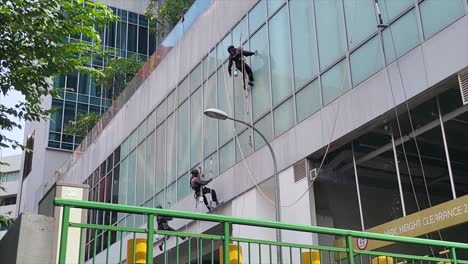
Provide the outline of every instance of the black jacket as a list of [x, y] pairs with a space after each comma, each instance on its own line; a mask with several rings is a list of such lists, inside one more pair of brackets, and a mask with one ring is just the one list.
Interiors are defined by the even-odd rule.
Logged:
[[237, 63], [235, 64], [240, 64], [243, 56], [250, 56], [255, 55], [255, 52], [248, 51], [246, 50], [242, 50], [242, 56], [241, 53], [241, 49], [239, 48], [235, 48], [235, 54], [233, 55], [230, 54], [229, 58], [228, 71], [231, 75], [233, 62]]
[[167, 230], [168, 228], [168, 221], [171, 221], [172, 219], [172, 217], [157, 216], [157, 219], [158, 229], [163, 230]]
[[201, 179], [201, 177], [197, 177], [195, 176], [191, 178], [190, 182], [190, 186], [195, 190], [203, 186], [208, 184], [208, 183], [212, 181], [212, 179], [204, 180]]

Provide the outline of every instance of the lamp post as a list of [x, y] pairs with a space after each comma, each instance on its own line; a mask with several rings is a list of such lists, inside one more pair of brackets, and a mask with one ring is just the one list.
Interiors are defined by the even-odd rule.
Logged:
[[[279, 178], [278, 174], [277, 167], [276, 157], [272, 147], [269, 143], [265, 136], [257, 129], [248, 123], [228, 116], [224, 111], [214, 108], [209, 108], [204, 111], [204, 114], [209, 117], [220, 120], [226, 120], [226, 119], [241, 123], [253, 129], [265, 142], [268, 147], [272, 157], [274, 169], [274, 174], [275, 196], [275, 220], [280, 223], [280, 216], [279, 197], [280, 193], [279, 186]], [[276, 229], [276, 237], [277, 241], [281, 241], [281, 233], [279, 229]], [[278, 249], [278, 259], [281, 259], [281, 253]]]

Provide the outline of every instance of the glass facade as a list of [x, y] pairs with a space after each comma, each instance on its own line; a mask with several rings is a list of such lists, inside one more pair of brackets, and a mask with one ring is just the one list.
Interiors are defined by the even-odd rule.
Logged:
[[[355, 87], [389, 64], [424, 41], [419, 32], [435, 33], [461, 16], [448, 11], [445, 22], [424, 28], [424, 17], [439, 8], [437, 4], [429, 4], [430, 0], [419, 2], [411, 1], [380, 1], [385, 19], [390, 26], [379, 31], [373, 1], [337, 1], [309, 0], [269, 1], [261, 0], [228, 32], [220, 37], [218, 44], [206, 51], [205, 57], [181, 81], [142, 123], [120, 146], [119, 203], [134, 205], [170, 207], [190, 194], [188, 180], [190, 169], [200, 166], [208, 177], [216, 177], [242, 160], [240, 145], [244, 156], [249, 155], [265, 145], [262, 139], [244, 126], [225, 121], [220, 121], [203, 116], [203, 110], [212, 107], [221, 109], [241, 120], [248, 120], [267, 137], [270, 141], [284, 133], [346, 92]], [[245, 100], [241, 77], [229, 78], [225, 69], [227, 56], [226, 45], [239, 45], [240, 40], [243, 44], [243, 48], [259, 52], [247, 60], [254, 72], [255, 86], [251, 89], [249, 100]], [[119, 214], [117, 221], [119, 225], [134, 226], [142, 222]]]
[[[58, 98], [53, 98], [52, 107], [57, 110], [51, 115], [48, 146], [54, 148], [74, 150], [81, 141], [81, 137], [63, 134], [63, 130], [70, 120], [74, 120], [77, 114], [80, 113], [86, 114], [91, 112], [103, 114], [111, 104], [112, 99], [112, 92], [96, 84], [95, 80], [87, 74], [81, 73], [74, 72], [64, 75], [60, 75], [55, 78], [54, 84], [54, 88], [65, 88]], [[105, 28], [96, 28], [101, 36], [102, 44], [102, 48], [106, 50], [115, 50], [114, 54], [105, 59], [93, 57], [90, 62], [90, 66], [97, 68], [101, 68], [105, 65], [105, 61], [115, 56], [122, 57], [128, 57], [137, 54], [143, 61], [156, 50], [156, 35], [149, 32], [147, 19], [142, 15], [124, 10], [112, 8], [115, 15], [119, 17], [119, 21], [110, 23]], [[67, 41], [89, 41], [86, 37], [76, 36], [70, 36]]]

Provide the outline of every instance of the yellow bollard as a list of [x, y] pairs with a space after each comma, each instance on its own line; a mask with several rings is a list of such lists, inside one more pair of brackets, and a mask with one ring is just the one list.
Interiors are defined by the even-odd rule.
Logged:
[[145, 264], [146, 262], [146, 257], [147, 249], [146, 247], [147, 239], [143, 238], [136, 238], [135, 245], [136, 248], [135, 253], [135, 261], [133, 261], [133, 253], [134, 255], [133, 249], [134, 243], [133, 239], [129, 239], [127, 242], [127, 264], [132, 264], [136, 263], [141, 264]]
[[[230, 244], [229, 247], [229, 257], [230, 263], [228, 264], [243, 264], [242, 252], [242, 248], [236, 244]], [[222, 245], [219, 249], [219, 256], [220, 264], [224, 264], [224, 252], [223, 247]]]
[[318, 250], [310, 250], [301, 253], [301, 264], [319, 264], [321, 263], [320, 258], [320, 251]]
[[378, 256], [380, 257], [376, 257], [372, 258], [372, 264], [393, 264], [394, 262], [393, 263], [393, 259], [392, 257], [382, 256]]

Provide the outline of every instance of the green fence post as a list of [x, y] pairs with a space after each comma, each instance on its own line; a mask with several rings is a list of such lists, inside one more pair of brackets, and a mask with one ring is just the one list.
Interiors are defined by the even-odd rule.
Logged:
[[456, 249], [453, 247], [451, 247], [450, 250], [450, 256], [452, 260], [452, 264], [456, 264], [458, 263], [456, 253]]
[[223, 263], [225, 264], [229, 264], [230, 260], [229, 259], [229, 251], [230, 251], [229, 247], [230, 239], [230, 227], [228, 222], [224, 222], [224, 229], [223, 248], [223, 259], [224, 259]]
[[59, 259], [59, 263], [61, 264], [65, 264], [66, 262], [67, 241], [68, 237], [69, 222], [70, 208], [69, 206], [64, 206], [63, 209], [62, 219], [61, 236], [60, 244]]
[[353, 241], [352, 236], [348, 236], [350, 235], [346, 236], [346, 243], [348, 258], [348, 264], [354, 264], [354, 258], [353, 245]]
[[153, 262], [153, 250], [154, 230], [154, 215], [150, 214], [148, 215], [147, 226], [147, 248], [146, 263], [148, 264], [152, 264]]

